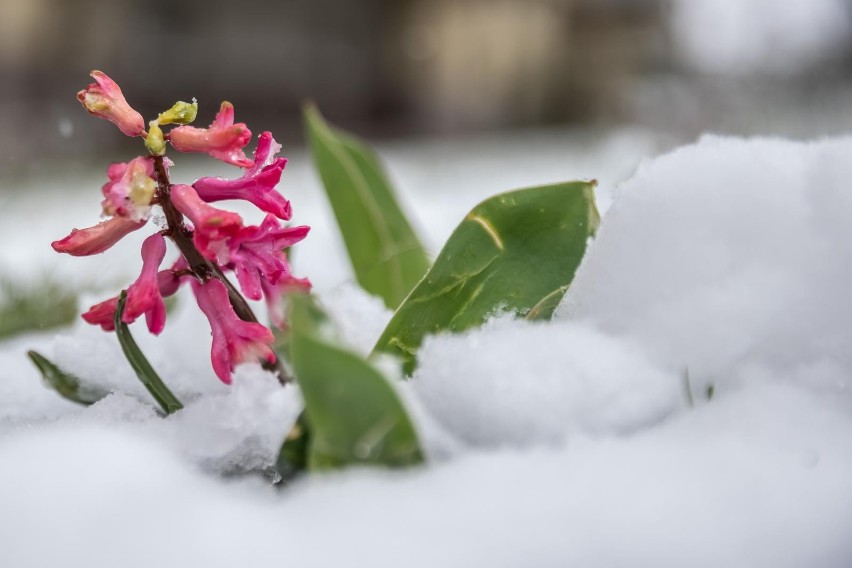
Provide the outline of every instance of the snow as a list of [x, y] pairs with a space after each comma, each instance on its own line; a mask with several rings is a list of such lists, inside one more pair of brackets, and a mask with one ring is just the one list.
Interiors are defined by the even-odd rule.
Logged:
[[[169, 419], [159, 417], [125, 364], [112, 336], [79, 322], [60, 332], [27, 335], [0, 342], [0, 566], [219, 566], [287, 562], [302, 566], [369, 565], [380, 566], [703, 566], [844, 567], [852, 563], [852, 418], [848, 275], [850, 269], [852, 138], [803, 142], [710, 137], [635, 166], [655, 145], [635, 133], [611, 137], [587, 147], [550, 133], [527, 140], [471, 143], [455, 162], [439, 146], [405, 145], [383, 153], [433, 251], [475, 201], [498, 190], [567, 178], [601, 176], [603, 223], [553, 323], [515, 322], [503, 316], [465, 334], [427, 338], [414, 380], [399, 386], [430, 456], [427, 466], [405, 471], [351, 470], [301, 479], [279, 491], [270, 487], [267, 477], [281, 439], [301, 409], [297, 387], [281, 387], [256, 365], [239, 367], [231, 389], [219, 384], [209, 367], [207, 330], [189, 295], [181, 295], [160, 339], [134, 325], [136, 339], [187, 407]], [[307, 166], [284, 175], [297, 220], [313, 225], [313, 232], [294, 258], [296, 273], [310, 275], [352, 349], [366, 354], [391, 313], [352, 283], [327, 207]], [[19, 232], [29, 196], [8, 203], [0, 233], [17, 247], [0, 249], [0, 263], [15, 266], [17, 278], [36, 278], [51, 261], [42, 249], [87, 212], [77, 206], [91, 188], [47, 206], [24, 239]], [[34, 347], [95, 384], [118, 391], [87, 409], [66, 402], [42, 386], [23, 353]], [[74, 283], [99, 284], [86, 301], [100, 299], [138, 271], [138, 255], [109, 252], [80, 265], [58, 260], [54, 271]], [[504, 170], [511, 157], [536, 167]], [[37, 267], [14, 264], [32, 256]]]
[[788, 75], [800, 73], [836, 54], [847, 45], [851, 25], [848, 2], [843, 0], [726, 0], [677, 0], [672, 3], [671, 24], [673, 38], [679, 53], [687, 64], [705, 73], [740, 76], [753, 74]]

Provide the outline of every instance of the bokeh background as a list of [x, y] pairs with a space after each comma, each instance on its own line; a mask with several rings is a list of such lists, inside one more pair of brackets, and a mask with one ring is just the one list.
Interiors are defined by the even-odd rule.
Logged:
[[847, 131], [852, 127], [852, 6], [848, 0], [298, 0], [184, 1], [4, 0], [0, 2], [0, 169], [0, 178], [29, 176], [80, 169], [107, 159], [125, 159], [132, 142], [107, 135], [103, 125], [84, 114], [73, 96], [87, 84], [90, 69], [101, 69], [118, 81], [131, 103], [149, 119], [176, 100], [196, 97], [201, 104], [200, 125], [210, 121], [221, 99], [234, 101], [238, 118], [258, 130], [271, 128], [286, 147], [297, 147], [304, 141], [298, 113], [304, 100], [314, 99], [331, 121], [375, 140], [470, 138], [504, 131], [520, 136], [531, 129], [560, 128], [591, 132], [628, 125], [652, 131], [669, 145], [694, 138], [703, 131], [775, 134], [808, 137]]

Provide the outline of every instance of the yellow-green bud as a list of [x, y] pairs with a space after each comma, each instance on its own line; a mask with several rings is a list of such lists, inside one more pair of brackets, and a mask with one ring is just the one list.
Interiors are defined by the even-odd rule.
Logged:
[[196, 99], [193, 98], [192, 103], [187, 103], [182, 101], [178, 101], [169, 109], [159, 115], [157, 121], [160, 125], [175, 124], [179, 124], [186, 125], [192, 123], [196, 118], [198, 106]]
[[149, 128], [148, 133], [145, 139], [145, 146], [152, 155], [161, 156], [165, 153], [165, 141], [163, 132], [156, 121], [151, 121], [149, 124]]

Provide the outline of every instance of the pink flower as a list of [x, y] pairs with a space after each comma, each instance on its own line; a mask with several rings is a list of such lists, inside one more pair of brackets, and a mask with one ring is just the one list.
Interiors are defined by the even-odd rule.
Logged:
[[267, 131], [261, 134], [254, 155], [254, 164], [248, 168], [243, 176], [234, 180], [227, 180], [222, 178], [206, 177], [198, 179], [193, 185], [200, 198], [207, 202], [233, 199], [246, 200], [266, 212], [271, 213], [282, 220], [289, 220], [291, 216], [291, 204], [274, 188], [280, 180], [283, 170], [287, 162], [286, 158], [275, 158], [281, 147], [272, 137], [271, 133]]
[[127, 163], [112, 163], [107, 170], [109, 181], [102, 186], [102, 192], [105, 198], [102, 203], [103, 211], [105, 215], [116, 215], [129, 218], [133, 220], [144, 220], [150, 216], [152, 200], [156, 191], [157, 183], [154, 178], [154, 167], [153, 160], [149, 157], [138, 157]]
[[210, 322], [213, 337], [211, 355], [213, 369], [219, 378], [226, 384], [232, 383], [231, 374], [237, 364], [265, 360], [271, 363], [277, 359], [270, 346], [274, 340], [272, 332], [262, 324], [241, 320], [235, 313], [229, 301], [227, 290], [222, 282], [216, 279], [212, 279], [196, 288], [196, 295], [199, 307], [205, 314]]
[[115, 329], [114, 320], [118, 301], [118, 297], [114, 297], [92, 306], [86, 313], [82, 314], [82, 318], [88, 323], [94, 325], [100, 325], [104, 331], [112, 331]]
[[159, 335], [164, 329], [166, 316], [165, 307], [159, 284], [158, 269], [166, 254], [166, 243], [164, 237], [159, 233], [154, 233], [144, 241], [141, 249], [143, 264], [140, 276], [127, 290], [127, 299], [122, 319], [125, 323], [131, 323], [144, 313], [149, 331], [155, 335]]
[[181, 126], [174, 129], [168, 135], [169, 140], [175, 149], [182, 152], [204, 152], [215, 158], [240, 167], [250, 167], [253, 163], [245, 155], [242, 149], [246, 146], [251, 139], [251, 133], [243, 122], [234, 124], [234, 109], [231, 103], [224, 101], [212, 124], [206, 130], [190, 126]]
[[208, 259], [215, 260], [223, 250], [227, 250], [227, 240], [236, 234], [242, 227], [242, 219], [238, 214], [212, 207], [200, 199], [195, 191], [190, 185], [177, 184], [172, 186], [170, 193], [171, 202], [179, 211], [190, 219], [194, 227], [193, 241], [200, 252]]
[[244, 227], [228, 241], [228, 257], [219, 259], [221, 263], [234, 269], [242, 290], [250, 299], [259, 300], [262, 295], [261, 282], [265, 280], [274, 285], [284, 280], [293, 279], [288, 261], [284, 253], [285, 249], [304, 239], [310, 230], [308, 226], [282, 227], [274, 215], [267, 215], [261, 225]]
[[92, 227], [80, 230], [74, 228], [71, 233], [63, 239], [55, 241], [51, 245], [54, 250], [61, 253], [65, 253], [75, 256], [86, 256], [101, 253], [108, 249], [129, 233], [142, 227], [146, 221], [136, 221], [122, 217], [114, 217]]
[[[115, 312], [117, 308], [118, 297], [116, 296], [92, 306], [82, 317], [88, 323], [101, 326], [104, 331], [113, 331]], [[192, 275], [178, 275], [189, 266], [181, 256], [171, 269], [163, 270], [157, 273], [159, 292], [162, 297], [167, 297], [176, 293], [183, 280], [192, 278]]]
[[89, 113], [112, 122], [125, 134], [129, 136], [136, 136], [144, 133], [144, 118], [128, 104], [117, 84], [101, 71], [91, 71], [91, 75], [97, 83], [92, 83], [85, 89], [78, 92], [77, 97]]

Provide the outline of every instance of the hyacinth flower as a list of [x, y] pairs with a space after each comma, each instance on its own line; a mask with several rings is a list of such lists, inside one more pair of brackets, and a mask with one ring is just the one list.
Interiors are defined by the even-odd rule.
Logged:
[[171, 131], [168, 138], [172, 146], [177, 150], [183, 152], [202, 152], [233, 165], [243, 167], [251, 167], [254, 163], [245, 156], [243, 149], [251, 139], [251, 133], [244, 123], [234, 123], [234, 106], [230, 103], [224, 100], [212, 124], [206, 130], [190, 126], [180, 126]]
[[102, 72], [96, 70], [91, 72], [91, 76], [97, 81], [77, 93], [77, 98], [88, 112], [100, 118], [108, 120], [114, 124], [125, 134], [129, 136], [136, 136], [144, 134], [144, 120], [141, 114], [134, 110], [127, 102], [121, 90], [115, 82]]
[[[284, 250], [306, 237], [309, 227], [284, 227], [279, 220], [290, 220], [291, 204], [275, 190], [287, 159], [275, 157], [281, 148], [267, 131], [260, 136], [253, 160], [247, 159], [243, 151], [252, 136], [245, 124], [235, 122], [233, 105], [224, 101], [209, 129], [187, 126], [195, 119], [198, 104], [179, 102], [148, 123], [147, 133], [141, 115], [128, 105], [117, 85], [105, 73], [94, 71], [95, 82], [77, 96], [88, 112], [112, 121], [128, 136], [143, 136], [148, 154], [108, 167], [101, 208], [107, 219], [91, 228], [77, 230], [52, 244], [55, 251], [79, 256], [103, 253], [131, 232], [141, 229], [160, 208], [157, 225], [142, 245], [142, 267], [137, 280], [128, 286], [124, 303], [116, 296], [92, 306], [82, 317], [87, 322], [113, 332], [120, 323], [119, 336], [127, 335], [124, 326], [143, 315], [152, 334], [160, 334], [167, 324], [163, 298], [175, 294], [183, 284], [190, 283], [199, 306], [209, 320], [213, 338], [211, 353], [212, 368], [221, 381], [229, 384], [236, 365], [255, 361], [277, 374], [282, 383], [290, 380], [270, 347], [274, 337], [270, 329], [260, 323], [240, 291], [229, 281], [227, 273], [234, 273], [244, 294], [253, 299], [265, 297], [273, 324], [283, 327], [282, 294], [290, 287], [310, 288], [310, 280], [294, 277]], [[201, 178], [192, 185], [170, 183], [168, 169], [174, 165], [165, 155], [168, 144], [180, 152], [200, 152], [245, 169], [236, 179]], [[253, 204], [268, 215], [259, 226], [246, 226], [238, 214], [208, 204], [225, 199], [240, 199]], [[159, 269], [168, 254], [167, 240], [172, 242], [178, 255], [170, 269]], [[165, 125], [174, 125], [169, 133], [162, 130]], [[120, 319], [116, 312], [123, 305]]]
[[264, 360], [271, 363], [277, 359], [270, 346], [274, 340], [272, 332], [260, 323], [244, 321], [237, 316], [228, 300], [228, 292], [220, 280], [212, 279], [194, 288], [199, 308], [206, 314], [211, 326], [213, 338], [211, 352], [213, 368], [218, 377], [226, 384], [231, 384], [231, 374], [237, 364], [247, 361]]
[[282, 148], [273, 138], [271, 133], [267, 131], [260, 135], [252, 166], [247, 168], [243, 176], [234, 180], [212, 177], [202, 177], [192, 184], [201, 199], [208, 202], [224, 200], [246, 200], [265, 212], [270, 213], [283, 220], [289, 220], [292, 214], [290, 202], [274, 189], [279, 182], [284, 168], [287, 162], [286, 158], [274, 158]]

